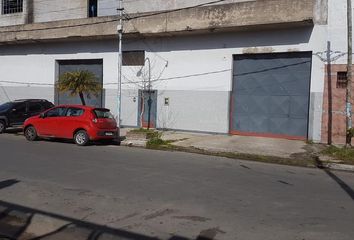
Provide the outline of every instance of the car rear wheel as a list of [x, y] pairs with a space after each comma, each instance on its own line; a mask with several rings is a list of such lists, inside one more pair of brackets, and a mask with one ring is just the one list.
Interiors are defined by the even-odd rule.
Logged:
[[89, 141], [89, 137], [86, 131], [84, 130], [79, 130], [74, 136], [74, 141], [77, 145], [82, 146], [83, 146], [87, 145]]
[[26, 128], [24, 134], [27, 140], [29, 141], [33, 141], [37, 139], [38, 137], [36, 129], [32, 126], [30, 126]]
[[5, 131], [6, 127], [5, 122], [0, 120], [0, 134], [1, 134]]

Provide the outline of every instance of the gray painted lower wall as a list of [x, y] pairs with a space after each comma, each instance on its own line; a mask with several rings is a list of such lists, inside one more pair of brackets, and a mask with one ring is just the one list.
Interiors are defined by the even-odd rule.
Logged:
[[[157, 117], [157, 128], [180, 129], [192, 131], [203, 131], [219, 133], [228, 133], [229, 117], [229, 92], [225, 91], [166, 91], [168, 90], [158, 92], [158, 104], [157, 108], [158, 112]], [[164, 98], [169, 98], [169, 104], [167, 107], [164, 103]]]

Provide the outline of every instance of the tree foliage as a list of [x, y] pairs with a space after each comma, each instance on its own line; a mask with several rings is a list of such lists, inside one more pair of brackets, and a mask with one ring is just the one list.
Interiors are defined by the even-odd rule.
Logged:
[[73, 96], [78, 95], [80, 98], [83, 105], [87, 105], [86, 104], [84, 96], [84, 93], [93, 94], [97, 96], [102, 90], [101, 84], [97, 81], [97, 78], [94, 73], [91, 72], [86, 70], [79, 70], [77, 71], [67, 72], [63, 74], [59, 77], [58, 86], [57, 86], [59, 91], [62, 92], [69, 92], [71, 96]]

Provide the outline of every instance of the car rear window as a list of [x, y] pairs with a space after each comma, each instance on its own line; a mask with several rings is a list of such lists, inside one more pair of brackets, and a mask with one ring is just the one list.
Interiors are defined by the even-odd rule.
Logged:
[[114, 117], [110, 112], [108, 109], [94, 109], [93, 111], [95, 114], [97, 118], [105, 118], [114, 119]]
[[29, 112], [41, 112], [43, 110], [42, 105], [38, 102], [29, 102], [29, 108], [28, 106]]

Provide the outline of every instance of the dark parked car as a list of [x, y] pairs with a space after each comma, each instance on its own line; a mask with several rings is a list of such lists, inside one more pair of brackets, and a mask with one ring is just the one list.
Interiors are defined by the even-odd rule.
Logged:
[[112, 141], [116, 139], [118, 135], [118, 131], [117, 124], [113, 116], [110, 112], [109, 109], [78, 105], [60, 105], [44, 112], [39, 115], [27, 119], [24, 124], [24, 134], [27, 140], [32, 141], [36, 140], [39, 137], [52, 138], [73, 139], [75, 143], [82, 146], [88, 144], [89, 141], [101, 140]]
[[38, 115], [42, 112], [54, 106], [51, 102], [41, 99], [26, 99], [22, 100], [17, 100], [0, 105], [0, 134], [4, 132], [6, 128], [13, 127], [18, 127], [22, 126], [26, 119], [33, 116]]

